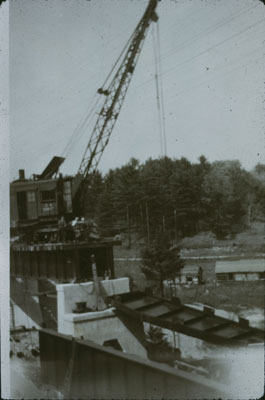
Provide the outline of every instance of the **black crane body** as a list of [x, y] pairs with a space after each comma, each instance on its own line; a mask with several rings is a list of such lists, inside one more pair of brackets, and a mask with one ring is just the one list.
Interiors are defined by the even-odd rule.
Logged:
[[56, 225], [60, 217], [64, 216], [68, 221], [83, 213], [85, 195], [87, 190], [91, 185], [104, 150], [107, 145], [123, 103], [151, 22], [155, 22], [159, 19], [155, 11], [158, 0], [150, 0], [143, 16], [136, 27], [133, 33], [125, 55], [108, 87], [98, 89], [99, 94], [106, 97], [87, 145], [77, 174], [73, 177], [64, 177], [59, 173], [59, 169], [64, 160], [64, 157], [54, 157], [40, 175], [35, 175], [30, 179], [25, 179], [24, 171], [20, 170], [19, 179], [12, 182], [10, 188], [11, 234], [21, 234], [26, 235], [30, 233], [30, 241], [35, 234], [35, 241], [42, 240], [45, 235], [50, 240], [57, 241], [57, 235]]

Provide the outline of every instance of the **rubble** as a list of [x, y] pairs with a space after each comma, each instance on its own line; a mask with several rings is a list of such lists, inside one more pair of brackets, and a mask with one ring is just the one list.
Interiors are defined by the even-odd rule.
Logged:
[[12, 335], [11, 333], [10, 340], [10, 358], [14, 356], [18, 358], [23, 358], [27, 360], [33, 359], [37, 357], [39, 357], [40, 354], [38, 340], [38, 335], [35, 331], [33, 335], [30, 331], [25, 333], [21, 333], [19, 337], [16, 335]]
[[10, 334], [10, 360], [11, 388], [11, 398], [23, 398], [19, 396], [23, 396], [25, 398], [54, 399], [59, 399], [60, 395], [54, 388], [52, 385], [44, 384], [41, 379], [39, 339], [37, 330], [34, 332], [28, 332], [17, 334], [15, 335], [17, 340], [14, 339], [14, 335]]

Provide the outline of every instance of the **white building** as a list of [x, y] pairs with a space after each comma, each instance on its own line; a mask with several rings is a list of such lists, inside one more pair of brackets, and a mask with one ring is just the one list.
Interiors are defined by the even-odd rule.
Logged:
[[252, 281], [260, 280], [265, 278], [265, 264], [264, 259], [244, 259], [246, 260], [228, 261], [220, 261], [216, 262], [215, 270], [216, 276], [217, 281]]
[[189, 284], [190, 283], [198, 284], [202, 283], [202, 269], [200, 266], [196, 265], [194, 266], [184, 266], [181, 270], [179, 274], [175, 279], [175, 283]]

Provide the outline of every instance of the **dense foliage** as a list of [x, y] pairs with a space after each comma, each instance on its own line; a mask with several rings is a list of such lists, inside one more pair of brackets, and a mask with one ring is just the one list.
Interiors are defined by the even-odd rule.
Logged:
[[157, 235], [155, 239], [144, 247], [141, 252], [142, 264], [141, 268], [147, 279], [148, 280], [156, 281], [159, 283], [161, 296], [164, 296], [163, 283], [164, 280], [171, 280], [173, 281], [176, 276], [184, 265], [184, 261], [180, 257], [178, 248], [172, 245], [170, 240], [169, 235], [163, 232], [163, 233]]
[[150, 324], [149, 329], [147, 332], [147, 340], [152, 343], [152, 344], [161, 346], [167, 348], [171, 348], [170, 344], [166, 338], [164, 333], [161, 328], [156, 326], [151, 325]]
[[103, 177], [98, 174], [90, 191], [86, 208], [91, 216], [95, 217], [103, 234], [108, 235], [123, 232], [128, 234], [129, 240], [132, 232], [137, 232], [149, 242], [154, 239], [159, 232], [168, 232], [172, 241], [203, 231], [212, 231], [219, 238], [223, 238], [228, 234], [232, 234], [239, 231], [252, 220], [264, 218], [264, 207], [265, 191], [264, 176], [265, 166], [259, 163], [252, 173], [244, 170], [238, 161], [217, 161], [210, 164], [204, 156], [200, 156], [198, 163], [192, 163], [184, 158], [174, 160], [167, 157], [147, 160], [144, 164], [140, 164], [136, 159], [132, 159], [125, 166], [110, 171]]

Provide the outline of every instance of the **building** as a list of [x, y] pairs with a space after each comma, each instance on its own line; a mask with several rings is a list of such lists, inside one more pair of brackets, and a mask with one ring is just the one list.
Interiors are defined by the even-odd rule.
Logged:
[[186, 284], [193, 283], [198, 284], [202, 283], [202, 269], [201, 267], [196, 265], [197, 266], [184, 266], [181, 270], [179, 276], [178, 275], [175, 279], [175, 283], [179, 283]]
[[220, 261], [216, 262], [215, 272], [216, 274], [216, 279], [219, 281], [253, 281], [260, 280], [265, 278], [265, 264], [264, 259], [245, 259], [247, 260], [227, 261]]

